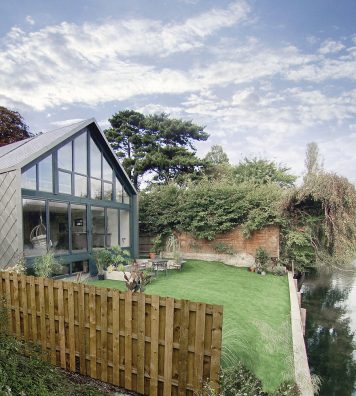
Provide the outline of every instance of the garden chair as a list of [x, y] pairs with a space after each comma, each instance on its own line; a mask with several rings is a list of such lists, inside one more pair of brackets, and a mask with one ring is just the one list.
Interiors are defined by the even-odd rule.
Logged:
[[182, 258], [183, 257], [179, 257], [177, 260], [177, 261], [170, 265], [170, 268], [173, 269], [177, 269], [181, 271], [185, 262]]

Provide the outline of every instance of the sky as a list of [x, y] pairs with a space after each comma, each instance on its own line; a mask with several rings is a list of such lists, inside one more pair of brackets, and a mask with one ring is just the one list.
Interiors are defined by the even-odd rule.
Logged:
[[28, 0], [7, 1], [0, 0], [0, 105], [19, 111], [32, 132], [46, 131], [84, 119], [95, 117], [103, 129], [109, 126], [108, 119], [119, 110], [132, 109], [148, 114], [162, 112], [203, 125], [210, 136], [208, 140], [197, 144], [198, 156], [204, 156], [215, 143], [221, 145], [233, 164], [246, 158], [257, 157], [275, 161], [291, 168], [291, 172], [301, 176], [304, 170], [304, 157], [307, 143], [316, 141], [326, 169], [347, 177], [356, 184], [356, 0], [214, 0], [64, 0], [60, 1]]

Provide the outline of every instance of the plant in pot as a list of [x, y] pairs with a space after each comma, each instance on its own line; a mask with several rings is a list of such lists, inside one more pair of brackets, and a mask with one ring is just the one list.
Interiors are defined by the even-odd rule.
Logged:
[[153, 245], [150, 251], [149, 255], [150, 259], [155, 259], [160, 252], [162, 251], [163, 245], [163, 239], [162, 235], [157, 235], [153, 240]]
[[123, 281], [124, 279], [124, 274], [129, 272], [128, 265], [132, 260], [130, 256], [130, 251], [123, 249], [119, 246], [114, 246], [109, 250], [111, 255], [111, 262], [104, 272], [106, 279], [118, 280]]
[[96, 250], [93, 254], [95, 262], [97, 267], [98, 273], [98, 280], [104, 280], [104, 272], [107, 267], [111, 264], [112, 260], [112, 255], [109, 249], [101, 249], [100, 250]]

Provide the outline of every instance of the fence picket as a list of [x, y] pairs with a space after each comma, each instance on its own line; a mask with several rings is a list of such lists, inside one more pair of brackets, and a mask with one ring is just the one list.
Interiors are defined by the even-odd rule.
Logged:
[[174, 315], [174, 299], [167, 297], [166, 300], [166, 312], [165, 335], [165, 344], [164, 367], [164, 393], [163, 391], [164, 396], [170, 396], [172, 392], [172, 371], [173, 337]]
[[75, 328], [74, 295], [74, 289], [73, 284], [72, 282], [68, 282], [68, 309], [69, 331], [69, 369], [72, 371], [76, 371], [75, 356]]
[[18, 278], [16, 273], [12, 273], [11, 276], [12, 276], [13, 290], [13, 298], [15, 309], [15, 322], [16, 334], [18, 338], [21, 338], [21, 324], [20, 320], [19, 299], [19, 293]]
[[125, 388], [131, 390], [132, 390], [132, 292], [126, 292], [125, 295]]
[[107, 289], [105, 288], [101, 288], [101, 344], [101, 380], [105, 382], [107, 381]]
[[159, 337], [159, 312], [160, 300], [159, 296], [155, 295], [151, 297], [151, 349], [150, 372], [150, 396], [156, 396], [158, 393], [158, 359]]
[[33, 276], [29, 276], [30, 290], [30, 296], [31, 316], [31, 330], [32, 338], [31, 338], [33, 342], [37, 341], [37, 315], [36, 294], [36, 286], [35, 281]]
[[90, 326], [90, 376], [97, 379], [97, 372], [96, 365], [97, 367], [96, 346], [96, 299], [95, 301], [96, 295], [96, 286], [90, 286], [89, 291], [89, 304]]
[[29, 340], [29, 331], [28, 310], [27, 289], [27, 279], [24, 275], [20, 275], [21, 291], [21, 295], [22, 295], [21, 299], [22, 303], [23, 321], [23, 336], [25, 340]]
[[41, 341], [42, 353], [44, 357], [45, 361], [46, 360], [48, 359], [47, 354], [47, 343], [46, 324], [46, 320], [45, 301], [44, 282], [44, 278], [39, 277], [41, 278], [38, 278], [39, 292], [40, 315], [40, 333]]
[[64, 309], [64, 303], [63, 286], [63, 282], [58, 282], [58, 313], [59, 329], [59, 333], [58, 335], [59, 339], [60, 361], [60, 366], [65, 369], [66, 369], [66, 344], [65, 332]]
[[145, 372], [144, 371], [145, 357], [144, 352], [145, 354], [145, 295], [142, 293], [138, 293], [138, 328], [137, 351], [137, 392], [144, 394], [144, 381], [145, 377], [144, 376]]
[[194, 360], [195, 373], [194, 377], [195, 379], [194, 388], [200, 390], [202, 389], [203, 371], [204, 347], [204, 342], [205, 320], [205, 315], [206, 305], [203, 303], [197, 303], [196, 326], [195, 351], [195, 362]]
[[187, 378], [187, 372], [188, 350], [188, 343], [189, 321], [189, 301], [182, 301], [181, 310], [180, 336], [179, 356], [178, 367], [179, 378], [178, 385], [178, 396], [185, 396], [186, 392]]
[[113, 308], [113, 383], [116, 385], [120, 385], [120, 294], [118, 289], [114, 289], [112, 298], [113, 298], [112, 304]]

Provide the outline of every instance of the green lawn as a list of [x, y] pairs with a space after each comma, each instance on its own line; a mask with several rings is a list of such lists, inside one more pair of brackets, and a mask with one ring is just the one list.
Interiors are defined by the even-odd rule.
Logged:
[[[223, 344], [223, 365], [231, 364], [231, 360], [240, 358], [262, 381], [266, 391], [273, 391], [284, 380], [293, 378], [292, 348], [290, 322], [290, 310], [289, 293], [287, 277], [279, 277], [270, 275], [262, 276], [249, 272], [245, 269], [231, 267], [220, 263], [188, 260], [181, 272], [175, 270], [169, 271], [167, 277], [162, 273], [146, 288], [145, 293], [217, 304], [224, 305]], [[108, 281], [94, 281], [95, 285], [125, 290], [124, 282]]]

